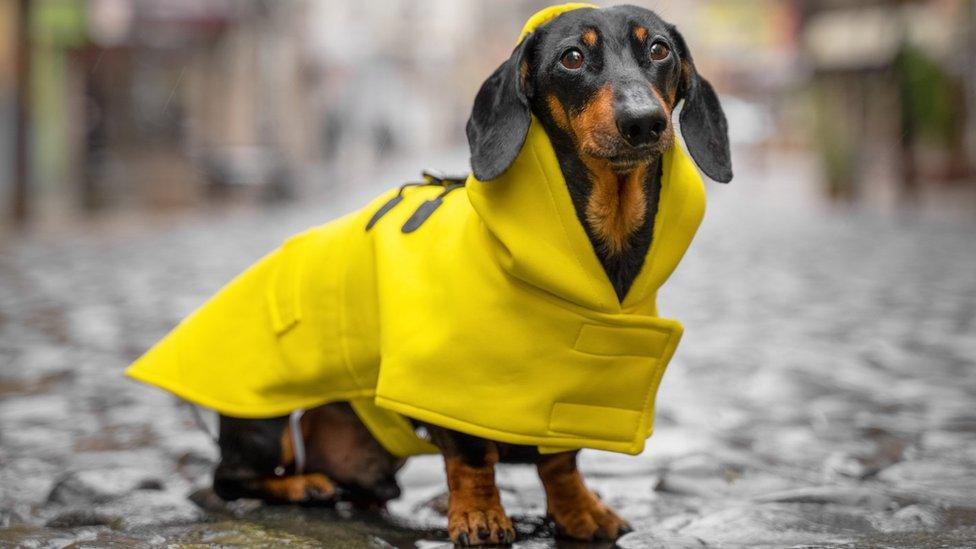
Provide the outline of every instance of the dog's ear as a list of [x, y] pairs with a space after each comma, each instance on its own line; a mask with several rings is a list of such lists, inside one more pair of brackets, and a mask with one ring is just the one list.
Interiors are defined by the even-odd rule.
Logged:
[[466, 130], [471, 155], [470, 162], [475, 177], [482, 181], [494, 180], [507, 169], [518, 155], [524, 143], [531, 120], [529, 101], [530, 85], [529, 58], [537, 33], [532, 33], [515, 48], [510, 58], [499, 66], [482, 85], [475, 98], [471, 115], [467, 123]]
[[679, 117], [681, 132], [691, 156], [702, 171], [710, 178], [717, 182], [728, 183], [733, 178], [727, 120], [718, 98], [711, 84], [698, 74], [686, 43], [681, 34], [673, 26], [668, 29], [680, 56], [681, 70], [678, 97], [685, 101]]

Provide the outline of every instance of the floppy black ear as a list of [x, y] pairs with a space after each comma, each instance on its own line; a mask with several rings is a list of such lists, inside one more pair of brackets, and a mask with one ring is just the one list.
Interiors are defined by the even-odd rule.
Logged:
[[725, 115], [718, 98], [711, 84], [698, 74], [688, 48], [681, 34], [671, 26], [670, 32], [677, 48], [681, 64], [681, 82], [679, 86], [679, 98], [685, 99], [679, 118], [681, 132], [691, 156], [702, 171], [710, 178], [717, 182], [728, 183], [733, 178], [727, 123]]
[[471, 166], [476, 179], [486, 181], [497, 178], [510, 166], [517, 156], [525, 140], [531, 119], [529, 103], [527, 95], [528, 61], [527, 53], [535, 39], [534, 33], [522, 41], [515, 49], [510, 58], [497, 68], [494, 72], [482, 85], [475, 98], [471, 115], [467, 123], [466, 130], [471, 156]]

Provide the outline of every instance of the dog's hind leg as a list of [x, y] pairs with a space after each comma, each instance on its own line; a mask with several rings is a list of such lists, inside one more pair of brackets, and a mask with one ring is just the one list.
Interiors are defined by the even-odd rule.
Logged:
[[395, 474], [405, 461], [390, 454], [370, 433], [348, 403], [338, 402], [309, 409], [304, 414], [267, 419], [242, 419], [220, 416], [220, 440], [221, 460], [214, 474], [214, 490], [221, 498], [229, 500], [244, 497], [257, 498], [272, 502], [331, 503], [339, 496], [360, 506], [382, 505], [400, 494]]
[[325, 474], [339, 486], [343, 499], [365, 507], [385, 504], [389, 500], [399, 497], [401, 490], [394, 475], [406, 461], [389, 453], [370, 432], [348, 402], [335, 402], [307, 410], [301, 420], [301, 428], [306, 449], [305, 472], [320, 472]]
[[274, 503], [332, 503], [338, 492], [334, 482], [321, 472], [304, 473], [295, 469], [295, 451], [287, 417], [264, 419], [243, 419], [221, 416], [218, 443], [221, 453], [221, 460], [214, 473], [214, 490], [221, 499], [255, 498]]

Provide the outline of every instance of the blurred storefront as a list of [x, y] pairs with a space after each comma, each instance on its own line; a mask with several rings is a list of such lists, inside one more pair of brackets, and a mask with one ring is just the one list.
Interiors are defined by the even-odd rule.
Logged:
[[[80, 211], [96, 211], [134, 204], [156, 209], [198, 201], [200, 193], [228, 186], [262, 182], [264, 189], [283, 194], [289, 191], [288, 163], [308, 152], [300, 111], [302, 87], [293, 64], [298, 37], [291, 30], [300, 14], [285, 3], [250, 1], [37, 0], [30, 2], [0, 2], [0, 23], [11, 27], [29, 9], [29, 119], [29, 209], [32, 218], [52, 219]], [[3, 139], [16, 134], [9, 111], [16, 110], [12, 82], [0, 80]], [[7, 40], [0, 49], [4, 62], [13, 63], [16, 40]], [[4, 201], [13, 201], [13, 182], [4, 185]], [[4, 182], [13, 180], [13, 174], [3, 173]], [[4, 154], [16, 147], [7, 142]]]
[[803, 3], [803, 41], [805, 56], [811, 70], [810, 87], [813, 106], [814, 149], [821, 158], [825, 183], [829, 194], [839, 198], [891, 204], [913, 203], [932, 194], [971, 196], [976, 186], [976, 126], [973, 115], [976, 105], [976, 2], [956, 0], [907, 1], [897, 0], [823, 1]]

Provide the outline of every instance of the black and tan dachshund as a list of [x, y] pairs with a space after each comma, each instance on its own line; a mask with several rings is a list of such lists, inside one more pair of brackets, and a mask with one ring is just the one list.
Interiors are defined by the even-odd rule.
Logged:
[[[632, 5], [602, 9], [583, 9], [566, 12], [530, 34], [485, 82], [476, 97], [467, 130], [474, 173], [483, 181], [500, 175], [517, 156], [533, 114], [541, 121], [554, 147], [576, 212], [618, 296], [623, 299], [639, 271], [650, 246], [660, 187], [661, 156], [676, 140], [671, 111], [683, 100], [679, 121], [687, 149], [701, 169], [713, 180], [727, 182], [732, 178], [726, 120], [714, 90], [698, 73], [682, 35], [652, 12]], [[328, 502], [340, 497], [364, 504], [380, 504], [400, 495], [394, 475], [403, 463], [382, 448], [347, 404], [338, 403], [308, 410], [297, 424], [284, 419], [248, 420], [221, 417], [219, 444], [222, 456], [214, 478], [215, 491], [223, 498], [254, 497], [281, 502]], [[581, 540], [614, 539], [629, 530], [628, 524], [605, 505], [586, 487], [576, 465], [576, 451], [541, 456], [535, 448], [494, 442], [428, 425], [431, 437], [445, 457], [449, 494], [449, 533], [452, 540], [465, 545], [511, 543], [516, 533], [500, 502], [494, 474], [496, 462], [535, 463], [547, 496], [548, 511], [560, 535]], [[295, 474], [295, 437], [299, 435], [306, 454], [303, 474]]]

